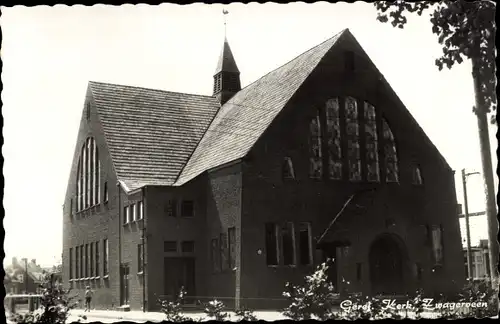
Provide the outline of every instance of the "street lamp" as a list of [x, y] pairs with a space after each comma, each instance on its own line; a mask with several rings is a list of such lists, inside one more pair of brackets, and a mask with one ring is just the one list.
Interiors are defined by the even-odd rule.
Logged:
[[466, 183], [467, 177], [471, 175], [480, 174], [479, 172], [466, 173], [464, 168], [462, 171], [462, 177], [464, 197], [464, 212], [466, 227], [466, 233], [467, 255], [467, 261], [468, 277], [473, 279], [472, 259], [472, 255], [470, 237], [469, 214], [468, 209], [467, 188]]

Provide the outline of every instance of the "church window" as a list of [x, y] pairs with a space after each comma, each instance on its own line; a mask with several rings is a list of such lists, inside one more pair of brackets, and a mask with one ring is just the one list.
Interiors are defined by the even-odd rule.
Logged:
[[433, 226], [432, 231], [432, 252], [435, 265], [442, 265], [443, 259], [443, 235], [442, 226], [438, 225], [440, 226]]
[[278, 266], [279, 262], [278, 234], [278, 226], [274, 223], [265, 223], [265, 233], [266, 261], [267, 265], [274, 266]]
[[340, 122], [340, 115], [339, 98], [327, 100], [326, 107], [326, 116], [327, 136], [328, 158], [328, 170], [329, 178], [332, 179], [337, 180], [342, 178], [342, 158], [341, 145]]
[[316, 114], [312, 119], [310, 123], [310, 177], [314, 179], [320, 179], [322, 176], [322, 170], [323, 166], [322, 161], [322, 151], [320, 118], [319, 109]]
[[377, 133], [376, 114], [375, 107], [365, 101], [364, 108], [365, 134], [366, 155], [366, 159], [367, 181], [372, 182], [379, 182], [380, 180], [379, 164], [378, 149], [378, 138]]
[[383, 123], [384, 149], [385, 156], [386, 178], [386, 182], [399, 182], [398, 175], [398, 163], [397, 150], [395, 140], [392, 132], [386, 120], [383, 118]]
[[100, 184], [100, 175], [101, 169], [97, 146], [94, 138], [91, 137], [86, 139], [81, 151], [77, 169], [76, 200], [77, 212], [96, 205], [100, 203], [100, 191], [101, 193]]
[[422, 174], [420, 167], [418, 165], [414, 165], [412, 171], [412, 183], [415, 185], [423, 185]]
[[295, 236], [294, 225], [291, 221], [284, 224], [281, 230], [281, 239], [282, 249], [283, 265], [296, 265], [295, 240]]
[[347, 155], [349, 171], [349, 180], [353, 181], [357, 181], [361, 180], [361, 167], [360, 154], [359, 133], [358, 110], [357, 103], [356, 99], [351, 97], [347, 97], [345, 101], [345, 116], [346, 124], [347, 146], [348, 150]]
[[285, 157], [283, 164], [283, 179], [295, 179], [295, 175], [292, 161], [290, 157]]

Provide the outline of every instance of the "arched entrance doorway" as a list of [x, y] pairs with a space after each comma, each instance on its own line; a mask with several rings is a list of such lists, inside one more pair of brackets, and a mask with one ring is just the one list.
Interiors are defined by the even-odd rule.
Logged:
[[370, 277], [373, 294], [400, 294], [405, 290], [404, 279], [404, 267], [405, 253], [403, 245], [400, 239], [394, 235], [384, 234], [376, 239], [372, 244], [369, 253]]

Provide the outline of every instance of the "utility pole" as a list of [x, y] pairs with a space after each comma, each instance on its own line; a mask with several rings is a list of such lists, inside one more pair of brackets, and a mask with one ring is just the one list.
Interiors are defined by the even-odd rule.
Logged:
[[25, 258], [25, 292], [27, 295], [28, 291], [28, 276], [29, 278], [28, 269], [28, 265], [27, 258]]
[[481, 159], [482, 163], [485, 198], [486, 202], [486, 213], [488, 224], [488, 244], [490, 265], [491, 281], [494, 291], [497, 291], [498, 287], [496, 280], [498, 277], [498, 272], [497, 268], [499, 256], [499, 248], [497, 239], [498, 227], [497, 212], [495, 198], [495, 193], [490, 143], [487, 113], [488, 109], [484, 105], [484, 98], [481, 91], [480, 68], [479, 63], [477, 58], [472, 58], [472, 63], [475, 98], [475, 107], [474, 111], [477, 117]]
[[465, 172], [465, 169], [462, 169], [462, 178], [464, 198], [464, 211], [466, 227], [466, 233], [467, 255], [467, 260], [468, 278], [473, 279], [472, 255], [470, 237], [470, 231], [469, 216], [468, 205], [467, 188], [466, 181], [467, 176], [474, 174], [479, 174], [478, 172], [468, 173]]

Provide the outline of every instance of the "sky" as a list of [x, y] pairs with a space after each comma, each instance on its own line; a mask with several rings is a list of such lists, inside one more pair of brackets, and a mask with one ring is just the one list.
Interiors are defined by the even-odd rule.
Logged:
[[[459, 170], [481, 171], [476, 119], [471, 111], [474, 101], [470, 62], [466, 61], [450, 70], [439, 72], [433, 61], [443, 53], [431, 29], [428, 14], [418, 17], [409, 16], [407, 28], [399, 29], [376, 21], [376, 11], [372, 4], [357, 2], [353, 4], [319, 2], [314, 4], [246, 4], [214, 5], [174, 5], [70, 6], [2, 7], [0, 22], [3, 34], [1, 53], [3, 64], [2, 80], [4, 87], [2, 93], [4, 125], [3, 134], [5, 143], [3, 147], [5, 187], [3, 204], [5, 209], [4, 227], [6, 232], [4, 247], [8, 263], [13, 256], [34, 258], [43, 265], [51, 265], [60, 260], [62, 251], [62, 208], [88, 81], [99, 81], [191, 93], [211, 95], [213, 76], [224, 38], [223, 8], [227, 9], [227, 36], [240, 71], [243, 87], [346, 28], [350, 30], [420, 125], [456, 172], [457, 196], [459, 203], [464, 199]], [[467, 185], [470, 211], [484, 211], [482, 176], [470, 176]], [[474, 217], [475, 231], [486, 236], [486, 218]], [[496, 126], [490, 128], [493, 164], [496, 170]]]

